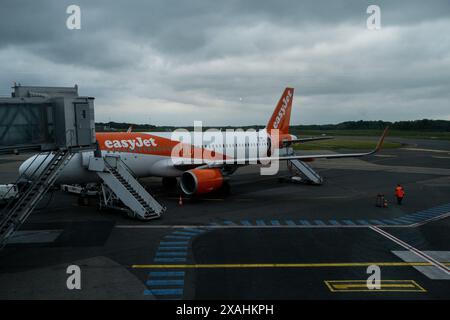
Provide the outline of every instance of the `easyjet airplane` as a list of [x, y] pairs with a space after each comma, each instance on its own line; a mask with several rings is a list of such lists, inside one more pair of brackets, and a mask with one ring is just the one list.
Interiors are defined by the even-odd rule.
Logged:
[[[121, 159], [137, 177], [144, 177], [155, 176], [163, 178], [163, 183], [176, 183], [179, 176], [181, 190], [187, 195], [198, 195], [214, 191], [222, 187], [225, 176], [232, 174], [238, 167], [253, 163], [267, 165], [267, 162], [293, 160], [312, 161], [319, 158], [335, 158], [358, 157], [370, 155], [376, 152], [381, 148], [387, 129], [383, 133], [375, 149], [364, 153], [295, 155], [291, 147], [294, 143], [302, 143], [316, 140], [327, 139], [327, 137], [316, 137], [300, 139], [289, 133], [289, 127], [294, 89], [286, 87], [265, 129], [259, 132], [255, 139], [251, 141], [246, 140], [248, 134], [244, 132], [221, 132], [223, 139], [219, 142], [213, 140], [197, 142], [188, 143], [183, 140], [174, 138], [173, 132], [131, 132], [130, 128], [127, 132], [95, 133], [102, 155], [119, 155]], [[89, 158], [94, 155], [93, 151], [86, 151], [74, 155], [60, 174], [56, 183], [61, 184], [80, 184], [101, 181], [97, 174], [87, 169]], [[45, 161], [51, 161], [47, 154], [40, 154], [27, 159], [20, 167], [20, 173], [29, 176]], [[188, 133], [193, 137], [194, 133]]]

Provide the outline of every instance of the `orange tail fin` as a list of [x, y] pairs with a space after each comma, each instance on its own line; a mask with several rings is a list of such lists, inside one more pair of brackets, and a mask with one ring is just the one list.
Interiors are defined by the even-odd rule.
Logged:
[[280, 132], [280, 134], [288, 134], [289, 130], [290, 117], [291, 112], [294, 90], [293, 88], [286, 88], [283, 93], [267, 125], [267, 130], [269, 133], [274, 129], [278, 129]]

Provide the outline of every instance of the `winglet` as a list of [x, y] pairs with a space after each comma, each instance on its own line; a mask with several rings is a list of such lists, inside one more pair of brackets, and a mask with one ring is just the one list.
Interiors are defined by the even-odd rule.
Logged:
[[378, 142], [376, 147], [372, 153], [375, 153], [379, 151], [382, 147], [383, 143], [388, 131], [389, 127], [388, 125], [384, 130], [383, 133], [380, 138]]

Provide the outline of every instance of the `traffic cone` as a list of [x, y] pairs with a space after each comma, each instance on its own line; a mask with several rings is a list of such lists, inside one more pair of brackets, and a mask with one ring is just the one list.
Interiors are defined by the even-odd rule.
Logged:
[[182, 206], [183, 204], [182, 196], [180, 194], [179, 201], [179, 205]]

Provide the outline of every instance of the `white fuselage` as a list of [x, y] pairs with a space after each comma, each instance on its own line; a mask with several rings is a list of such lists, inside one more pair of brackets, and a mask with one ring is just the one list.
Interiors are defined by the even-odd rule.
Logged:
[[[137, 177], [147, 177], [151, 176], [166, 177], [179, 177], [184, 171], [177, 168], [172, 161], [172, 155], [173, 145], [181, 141], [185, 144], [188, 144], [200, 151], [200, 156], [213, 153], [223, 154], [228, 159], [246, 159], [265, 154], [270, 147], [270, 140], [266, 131], [262, 130], [256, 135], [251, 135], [247, 132], [219, 132], [211, 135], [191, 132], [185, 133], [183, 138], [177, 137], [171, 132], [125, 133], [98, 133], [97, 138], [100, 142], [101, 155], [112, 154], [118, 154], [123, 162], [130, 168]], [[60, 174], [56, 182], [60, 184], [76, 184], [101, 181], [96, 173], [88, 170], [89, 158], [94, 156], [94, 151], [85, 151], [73, 155], [69, 162]], [[35, 172], [39, 173], [51, 159], [52, 155], [48, 156], [48, 153], [36, 155], [26, 160], [20, 167], [19, 172], [29, 178]], [[278, 150], [280, 155], [284, 155], [292, 151], [284, 148]], [[193, 152], [192, 157], [199, 157], [199, 152]]]

